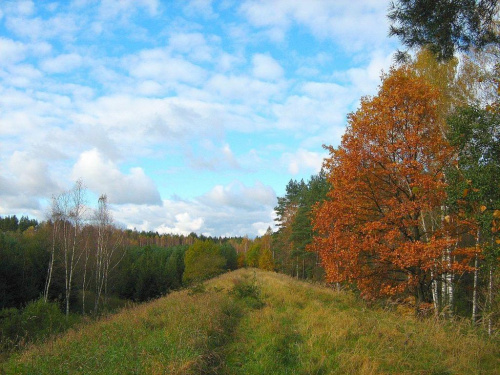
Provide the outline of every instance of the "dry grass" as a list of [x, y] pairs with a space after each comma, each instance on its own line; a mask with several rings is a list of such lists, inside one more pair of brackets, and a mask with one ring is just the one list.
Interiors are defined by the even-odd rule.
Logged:
[[[123, 311], [99, 322], [82, 327], [40, 346], [36, 346], [10, 359], [0, 371], [9, 374], [126, 374], [225, 374], [477, 374], [500, 374], [500, 352], [498, 340], [485, 338], [465, 323], [444, 323], [431, 320], [421, 321], [394, 311], [370, 308], [350, 294], [294, 280], [284, 275], [254, 270], [238, 270], [207, 282], [204, 288], [175, 292], [164, 298]], [[229, 292], [238, 284], [251, 282], [254, 271], [260, 292], [259, 298], [264, 304], [249, 303]]]

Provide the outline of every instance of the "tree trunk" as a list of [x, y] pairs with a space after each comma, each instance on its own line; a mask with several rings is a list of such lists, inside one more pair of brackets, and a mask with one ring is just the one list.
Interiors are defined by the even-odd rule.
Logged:
[[474, 276], [473, 287], [472, 308], [472, 316], [471, 318], [473, 323], [475, 323], [477, 318], [477, 303], [478, 275], [478, 255], [476, 254], [474, 262]]
[[52, 236], [52, 241], [51, 256], [48, 268], [46, 284], [45, 283], [44, 294], [44, 301], [48, 303], [48, 298], [52, 277], [53, 269], [55, 254], [57, 231], [58, 226], [57, 221], [53, 221]]
[[492, 321], [491, 314], [492, 310], [493, 292], [493, 266], [491, 265], [489, 270], [488, 291], [487, 305], [488, 313], [488, 333], [491, 337], [492, 331]]

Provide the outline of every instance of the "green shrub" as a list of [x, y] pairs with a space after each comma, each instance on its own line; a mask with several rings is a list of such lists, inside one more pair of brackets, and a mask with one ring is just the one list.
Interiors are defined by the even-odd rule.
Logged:
[[1, 344], [0, 349], [3, 351], [8, 351], [27, 343], [31, 342], [40, 341], [53, 334], [61, 332], [76, 322], [74, 316], [67, 318], [61, 311], [56, 303], [50, 302], [46, 302], [42, 299], [38, 299], [27, 304], [24, 309], [4, 309], [0, 311], [0, 334]]
[[255, 271], [251, 280], [248, 275], [244, 275], [244, 276], [233, 281], [233, 286], [229, 293], [233, 296], [238, 300], [244, 301], [249, 307], [258, 309], [264, 306], [261, 295], [261, 289], [257, 283]]

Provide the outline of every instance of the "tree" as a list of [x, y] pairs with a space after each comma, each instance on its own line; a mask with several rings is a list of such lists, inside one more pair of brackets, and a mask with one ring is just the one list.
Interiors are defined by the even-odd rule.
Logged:
[[[475, 244], [481, 251], [481, 255], [486, 261], [486, 267], [488, 271], [488, 291], [486, 295], [487, 304], [486, 309], [491, 310], [493, 295], [493, 275], [498, 263], [500, 252], [498, 245], [500, 241], [496, 226], [496, 213], [500, 208], [500, 192], [498, 180], [500, 173], [500, 135], [498, 126], [500, 118], [499, 114], [475, 107], [461, 107], [449, 120], [449, 138], [451, 143], [457, 147], [458, 153], [458, 167], [450, 169], [448, 176], [453, 182], [448, 188], [449, 204], [457, 213], [477, 223], [477, 231], [475, 237]], [[476, 256], [472, 303], [472, 321], [476, 321], [478, 310], [479, 257]]]
[[84, 219], [85, 207], [85, 189], [81, 180], [78, 180], [71, 190], [63, 192], [58, 197], [53, 197], [50, 218], [52, 225], [52, 246], [51, 257], [48, 268], [47, 277], [44, 293], [44, 300], [47, 302], [52, 279], [54, 264], [58, 252], [61, 252], [61, 259], [64, 266], [65, 294], [65, 304], [66, 316], [69, 316], [70, 302], [74, 280], [74, 275], [76, 267], [83, 253], [83, 249], [81, 245], [81, 231]]
[[226, 264], [226, 260], [222, 255], [218, 246], [210, 240], [205, 241], [197, 240], [186, 251], [184, 260], [185, 266], [183, 277], [183, 282], [187, 284], [195, 282], [199, 282], [222, 273]]
[[279, 271], [298, 277], [307, 278], [322, 278], [323, 273], [315, 255], [305, 250], [307, 246], [313, 239], [313, 228], [311, 220], [312, 211], [314, 206], [325, 199], [329, 186], [326, 180], [326, 176], [322, 170], [318, 175], [313, 175], [308, 182], [291, 180], [286, 187], [286, 196], [278, 198], [278, 205], [275, 209], [279, 229], [273, 236], [273, 261]]
[[19, 225], [19, 221], [16, 215], [12, 215], [14, 216], [8, 216], [1, 218], [0, 216], [0, 231], [13, 231], [13, 232], [17, 231]]
[[125, 253], [117, 254], [122, 242], [124, 235], [113, 227], [113, 219], [108, 204], [107, 197], [104, 193], [98, 200], [98, 207], [94, 214], [94, 220], [97, 233], [96, 240], [95, 267], [95, 297], [94, 312], [97, 313], [100, 303], [102, 294], [104, 294], [104, 305], [107, 305], [108, 285], [110, 273], [120, 262], [123, 258]]
[[22, 233], [23, 232], [27, 230], [31, 227], [35, 228], [36, 227], [38, 226], [38, 221], [35, 219], [29, 219], [29, 217], [23, 215], [19, 221], [19, 229]]
[[262, 247], [261, 243], [255, 242], [254, 242], [249, 249], [246, 254], [245, 264], [249, 267], [258, 267], [259, 258], [261, 253]]
[[261, 249], [258, 259], [258, 268], [265, 270], [272, 271], [274, 271], [275, 266], [272, 258], [272, 254], [269, 248], [265, 247]]
[[[325, 268], [327, 280], [331, 282], [349, 282], [355, 284], [366, 298], [373, 298], [410, 292], [415, 296], [417, 309], [422, 302], [431, 302], [433, 297], [430, 288], [434, 279], [445, 272], [470, 270], [466, 263], [474, 250], [457, 248], [457, 238], [465, 228], [458, 218], [447, 217], [442, 220], [436, 220], [446, 198], [444, 170], [453, 159], [453, 150], [444, 137], [437, 106], [440, 93], [422, 79], [417, 77], [405, 66], [382, 77], [382, 84], [376, 97], [363, 99], [359, 110], [349, 116], [347, 129], [339, 148], [328, 147], [330, 155], [325, 164], [331, 189], [328, 194], [329, 200], [324, 201], [315, 212], [314, 225], [318, 233], [309, 248], [319, 254]], [[441, 256], [453, 253], [444, 263]]]
[[[13, 307], [18, 308], [24, 307], [30, 301], [39, 298], [45, 282], [45, 272], [49, 258], [49, 251], [50, 243], [45, 228], [41, 228], [36, 232], [32, 228], [22, 232], [4, 232], [0, 231], [0, 309]], [[64, 287], [60, 292], [64, 292]]]
[[[390, 5], [388, 16], [392, 23], [389, 34], [398, 37], [407, 48], [422, 47], [427, 47], [441, 60], [448, 60], [454, 56], [455, 51], [467, 52], [472, 48], [482, 48], [488, 45], [500, 43], [499, 35], [495, 30], [495, 18], [497, 14], [498, 0], [398, 0]], [[399, 53], [397, 58], [404, 59], [404, 53]]]
[[229, 243], [225, 243], [221, 245], [220, 246], [220, 252], [222, 256], [226, 259], [225, 269], [230, 270], [234, 270], [238, 268], [237, 258], [238, 256], [235, 248]]

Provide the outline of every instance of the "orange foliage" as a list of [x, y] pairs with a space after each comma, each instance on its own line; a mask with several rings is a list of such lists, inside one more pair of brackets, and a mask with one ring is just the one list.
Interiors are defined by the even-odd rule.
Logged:
[[[331, 156], [324, 162], [332, 188], [328, 199], [315, 210], [314, 226], [317, 234], [309, 249], [319, 253], [329, 282], [340, 282], [345, 281], [355, 283], [365, 297], [372, 298], [384, 295], [393, 295], [411, 290], [420, 301], [430, 283], [430, 270], [436, 273], [467, 269], [466, 262], [452, 262], [451, 266], [440, 262], [443, 252], [457, 244], [450, 228], [458, 228], [461, 224], [456, 220], [439, 220], [439, 211], [446, 197], [444, 169], [453, 159], [453, 150], [443, 136], [438, 107], [440, 96], [438, 91], [406, 68], [400, 68], [383, 77], [382, 84], [376, 97], [363, 99], [359, 110], [349, 116], [347, 129], [339, 148], [328, 147]], [[461, 260], [471, 252], [463, 251]]]

